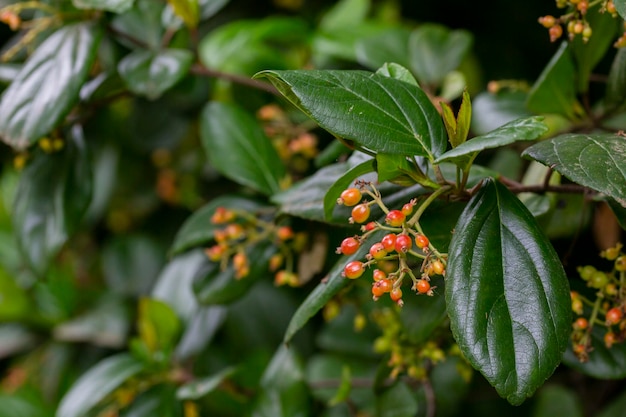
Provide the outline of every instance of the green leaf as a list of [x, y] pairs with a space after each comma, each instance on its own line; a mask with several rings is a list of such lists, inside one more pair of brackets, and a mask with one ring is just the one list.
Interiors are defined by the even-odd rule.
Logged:
[[212, 217], [218, 207], [223, 207], [228, 209], [242, 211], [251, 213], [267, 207], [251, 199], [234, 195], [224, 195], [216, 198], [196, 211], [188, 218], [187, 218], [178, 231], [175, 238], [170, 251], [171, 255], [176, 255], [195, 247], [206, 245], [213, 240], [215, 230], [223, 228], [223, 225], [216, 225], [211, 222]]
[[532, 415], [532, 417], [583, 417], [583, 409], [579, 399], [574, 392], [561, 386], [553, 385], [547, 385], [538, 392]]
[[433, 333], [447, 317], [444, 297], [440, 296], [443, 291], [443, 280], [436, 279], [432, 281], [432, 286], [437, 286], [437, 296], [433, 297], [419, 297], [406, 303], [400, 312], [399, 316], [405, 335], [410, 342], [416, 345], [427, 342], [433, 335]]
[[604, 134], [566, 134], [536, 144], [528, 148], [523, 152], [522, 156], [536, 160], [552, 168], [574, 182], [601, 192], [614, 199], [625, 208], [626, 206], [626, 138], [618, 135]]
[[[285, 333], [284, 342], [289, 343], [295, 334], [337, 293], [351, 283], [351, 280], [347, 279], [342, 276], [343, 269], [349, 261], [363, 259], [369, 249], [368, 244], [363, 244], [356, 253], [350, 256], [340, 258], [338, 262], [332, 267], [328, 274], [324, 279], [306, 298], [293, 316]], [[368, 241], [375, 242], [381, 239], [386, 232], [384, 231], [378, 231], [368, 237]]]
[[33, 332], [22, 326], [14, 323], [7, 324], [0, 324], [0, 337], [3, 342], [0, 346], [0, 359], [4, 359], [26, 350], [34, 346], [38, 343], [37, 335]]
[[176, 397], [176, 387], [172, 384], [163, 383], [152, 386], [135, 397], [131, 404], [119, 412], [119, 417], [153, 417], [158, 415], [160, 417], [184, 417], [184, 412], [183, 405]]
[[371, 6], [371, 0], [341, 0], [336, 3], [329, 11], [325, 13], [319, 24], [320, 29], [331, 32], [336, 30], [340, 30], [346, 27], [355, 25], [365, 20]]
[[548, 128], [543, 122], [543, 117], [536, 116], [528, 118], [515, 120], [504, 125], [484, 135], [473, 138], [459, 145], [440, 156], [435, 162], [439, 163], [447, 161], [452, 162], [460, 166], [464, 169], [473, 162], [475, 158], [482, 150], [500, 147], [508, 145], [517, 141], [538, 139], [537, 138], [547, 132]]
[[604, 343], [604, 336], [606, 329], [602, 326], [594, 326], [591, 333], [591, 343], [593, 347], [593, 351], [589, 353], [589, 358], [587, 362], [582, 363], [575, 355], [570, 346], [563, 357], [563, 361], [567, 366], [572, 368], [583, 374], [599, 379], [621, 379], [626, 377], [626, 345], [620, 343], [613, 346], [609, 349]]
[[622, 18], [626, 20], [626, 0], [614, 0], [614, 4], [617, 11]]
[[333, 183], [324, 196], [324, 212], [326, 220], [330, 220], [334, 209], [337, 204], [337, 200], [342, 192], [351, 186], [355, 180], [362, 176], [375, 170], [375, 159], [369, 159], [350, 169], [343, 175]]
[[194, 290], [199, 302], [204, 305], [228, 304], [240, 298], [248, 292], [256, 282], [268, 276], [268, 264], [270, 257], [278, 250], [271, 242], [263, 241], [248, 248], [245, 253], [249, 262], [250, 270], [247, 276], [237, 279], [235, 275], [232, 263], [224, 270], [220, 270], [219, 265], [208, 260], [202, 268], [194, 285]]
[[112, 20], [111, 25], [117, 32], [126, 35], [117, 37], [116, 40], [126, 45], [129, 49], [133, 50], [137, 48], [137, 43], [124, 38], [129, 37], [146, 45], [153, 50], [160, 50], [164, 29], [161, 24], [161, 17], [165, 2], [156, 2], [152, 0], [135, 0], [134, 7], [123, 14], [117, 16]]
[[92, 189], [92, 177], [90, 157], [84, 143], [81, 130], [77, 127], [73, 131], [72, 137], [68, 139], [63, 150], [53, 154], [38, 153], [22, 173], [13, 207], [13, 223], [19, 247], [31, 267], [38, 274], [43, 274], [49, 263], [72, 233], [76, 230], [90, 202]]
[[376, 169], [378, 176], [378, 182], [381, 183], [388, 181], [396, 184], [408, 186], [413, 185], [417, 182], [408, 175], [406, 175], [414, 172], [414, 168], [405, 156], [401, 155], [393, 155], [382, 153], [376, 153]]
[[83, 417], [96, 405], [126, 381], [135, 376], [144, 370], [144, 364], [125, 352], [117, 355], [106, 358], [90, 369], [79, 378], [72, 386], [62, 399], [56, 414], [57, 417]]
[[563, 42], [554, 56], [547, 65], [533, 86], [530, 92], [526, 103], [529, 110], [536, 113], [550, 113], [559, 114], [564, 116], [571, 120], [575, 118], [580, 113], [581, 107], [576, 98], [576, 72], [573, 59], [567, 42]]
[[156, 99], [182, 79], [187, 73], [193, 61], [193, 55], [190, 51], [181, 49], [165, 49], [160, 51], [142, 50], [135, 50], [124, 57], [118, 64], [118, 70], [130, 91], [136, 94], [145, 96], [152, 100]]
[[19, 286], [14, 277], [7, 272], [1, 264], [0, 267], [0, 322], [6, 322], [17, 321], [28, 316], [33, 307], [25, 291]]
[[605, 97], [607, 107], [612, 108], [623, 106], [626, 101], [626, 48], [619, 48], [616, 54], [611, 67], [608, 78]]
[[[626, 408], [626, 393], [622, 392], [619, 396], [603, 409], [601, 413], [596, 417], [622, 417], [623, 413]], [[626, 11], [626, 5], [625, 8]]]
[[302, 361], [293, 350], [284, 346], [280, 346], [263, 374], [261, 381], [261, 390], [259, 395], [256, 399], [252, 417], [305, 417], [309, 415], [309, 400], [308, 391], [304, 379], [304, 371]]
[[607, 54], [608, 49], [610, 48], [618, 32], [618, 26], [622, 26], [610, 13], [600, 12], [600, 8], [590, 8], [588, 12], [585, 16], [585, 20], [593, 30], [593, 34], [586, 43], [583, 41], [582, 36], [576, 36], [571, 43], [572, 51], [576, 62], [577, 70], [577, 88], [579, 92], [584, 93], [588, 91], [589, 87], [589, 78], [594, 68]]
[[456, 129], [454, 141], [450, 141], [453, 148], [465, 142], [468, 136], [471, 124], [472, 112], [472, 106], [470, 97], [469, 92], [465, 89], [462, 95], [462, 100], [457, 116], [456, 125]]
[[382, 66], [392, 63], [401, 67], [409, 67], [410, 63], [408, 53], [408, 46], [410, 31], [403, 28], [393, 28], [379, 34], [358, 40], [355, 46], [357, 59], [360, 64], [372, 70], [376, 70]]
[[228, 367], [210, 376], [192, 381], [180, 386], [177, 391], [176, 395], [179, 400], [197, 400], [203, 397], [218, 388], [223, 381], [231, 376], [235, 373], [236, 368], [232, 367]]
[[37, 404], [27, 395], [23, 395], [12, 393], [10, 394], [0, 393], [0, 417], [49, 417], [51, 414], [43, 408], [43, 404]]
[[470, 49], [473, 41], [471, 34], [464, 30], [452, 30], [437, 24], [424, 24], [412, 32], [409, 41], [409, 51], [411, 66], [420, 83], [436, 86], [440, 84], [448, 73], [456, 69]]
[[280, 189], [280, 182], [285, 175], [286, 170], [277, 152], [257, 122], [254, 117], [235, 105], [216, 102], [210, 102], [204, 109], [201, 116], [200, 127], [201, 137], [204, 148], [210, 163], [225, 176], [243, 185], [267, 195], [276, 194]]
[[175, 342], [179, 335], [181, 328], [181, 323], [179, 318], [170, 306], [165, 302], [158, 300], [145, 297], [139, 300], [139, 313], [137, 325], [139, 336], [151, 352], [164, 352], [169, 353], [173, 348]]
[[175, 14], [180, 17], [189, 28], [196, 28], [200, 17], [199, 2], [198, 0], [168, 0], [168, 3], [172, 8]]
[[532, 216], [518, 198], [500, 183], [487, 179], [477, 194], [471, 199], [459, 220], [450, 244], [445, 293], [452, 332], [464, 356], [511, 404], [519, 405], [538, 388], [553, 372], [560, 361], [569, 339], [571, 311], [568, 281], [557, 254], [542, 233]]
[[384, 63], [375, 73], [382, 75], [402, 81], [413, 85], [418, 86], [417, 81], [407, 68], [395, 63]]
[[378, 152], [394, 154], [417, 155], [433, 158], [443, 153], [446, 147], [445, 131], [439, 114], [425, 93], [418, 87], [395, 79], [362, 71], [312, 70], [300, 70], [296, 71], [264, 71], [256, 75], [267, 77], [283, 95], [313, 119], [322, 127], [338, 137], [352, 141]]
[[528, 117], [532, 115], [526, 108], [526, 104], [527, 94], [520, 91], [511, 92], [506, 90], [495, 94], [485, 92], [480, 94], [475, 97], [472, 103], [472, 120], [471, 124], [472, 132], [477, 135], [483, 135], [511, 121], [521, 118]]
[[0, 104], [0, 136], [4, 142], [17, 149], [24, 149], [54, 129], [70, 111], [79, 96], [80, 89], [84, 83], [97, 52], [100, 33], [96, 26], [90, 23], [79, 23], [63, 27], [46, 38], [30, 57], [16, 78], [4, 92]]
[[110, 11], [116, 13], [123, 13], [130, 9], [133, 6], [134, 0], [71, 0], [74, 6], [80, 9], [90, 9], [103, 10]]
[[626, 230], [626, 208], [618, 203], [613, 199], [608, 199], [607, 202], [609, 206], [615, 215], [616, 218], [622, 229]]
[[376, 404], [377, 416], [382, 417], [415, 416], [419, 409], [417, 400], [412, 391], [405, 382], [399, 382], [382, 392], [379, 396], [376, 397]]

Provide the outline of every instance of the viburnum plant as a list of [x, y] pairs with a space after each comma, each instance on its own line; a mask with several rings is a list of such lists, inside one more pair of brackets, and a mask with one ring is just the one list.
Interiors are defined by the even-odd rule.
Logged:
[[[150, 416], [423, 416], [486, 415], [472, 398], [496, 395], [499, 416], [514, 404], [534, 416], [546, 415], [558, 403], [568, 415], [621, 416], [626, 396], [618, 381], [626, 377], [626, 257], [621, 241], [626, 227], [626, 0], [556, 1], [560, 16], [544, 15], [538, 21], [560, 45], [535, 82], [508, 79], [483, 82], [470, 31], [402, 20], [398, 1], [342, 0], [326, 7], [294, 0], [273, 2], [282, 15], [242, 19], [240, 3], [226, 0], [74, 0], [1, 3], [0, 19], [15, 36], [2, 50], [0, 120], [2, 174], [0, 178], [0, 357], [3, 367], [0, 415], [77, 417]], [[588, 400], [599, 379], [610, 395], [599, 401]]]

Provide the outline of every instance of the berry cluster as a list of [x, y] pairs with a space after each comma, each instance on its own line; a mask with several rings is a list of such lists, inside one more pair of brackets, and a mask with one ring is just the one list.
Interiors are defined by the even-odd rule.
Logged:
[[[586, 17], [589, 8], [599, 5], [601, 13], [608, 13], [617, 18], [617, 12], [613, 0], [593, 1], [590, 4], [589, 0], [556, 0], [556, 4], [558, 8], [568, 8], [567, 12], [558, 18], [551, 15], [542, 16], [538, 20], [541, 25], [548, 29], [551, 42], [555, 42], [564, 34], [564, 26], [567, 30], [568, 38], [572, 40], [579, 35], [586, 44], [592, 35], [593, 31]], [[624, 46], [618, 40], [614, 46], [618, 47], [626, 46], [626, 32], [624, 37]]]
[[[587, 361], [589, 353], [593, 350], [591, 332], [594, 326], [598, 325], [606, 328], [604, 339], [605, 346], [609, 348], [615, 344], [623, 342], [626, 338], [626, 320], [624, 316], [626, 309], [626, 255], [622, 251], [622, 244], [617, 244], [616, 246], [602, 251], [600, 255], [604, 258], [613, 262], [613, 269], [608, 272], [600, 271], [590, 265], [578, 267], [578, 272], [581, 278], [586, 282], [588, 287], [596, 290], [596, 298], [593, 302], [580, 293], [571, 291], [572, 309], [577, 316], [574, 321], [572, 335], [573, 350], [581, 362]], [[585, 310], [592, 309], [588, 319], [585, 315]]]
[[250, 261], [246, 253], [247, 248], [263, 240], [271, 240], [277, 245], [278, 251], [269, 260], [269, 270], [275, 273], [275, 284], [296, 286], [300, 284], [298, 275], [293, 271], [294, 256], [304, 245], [306, 238], [305, 234], [295, 233], [291, 227], [286, 225], [277, 225], [258, 218], [250, 213], [230, 209], [223, 207], [218, 207], [212, 216], [211, 221], [214, 225], [222, 225], [223, 227], [214, 231], [215, 244], [205, 249], [206, 257], [215, 262], [219, 262], [224, 270], [232, 259], [235, 279], [245, 278], [250, 272]]
[[[343, 272], [343, 276], [350, 279], [356, 279], [362, 276], [367, 268], [376, 265], [380, 267], [373, 270], [372, 296], [375, 301], [386, 294], [401, 307], [403, 303], [402, 285], [406, 276], [410, 277], [412, 284], [411, 290], [419, 294], [434, 295], [435, 286], [431, 286], [431, 277], [435, 275], [445, 275], [446, 255], [439, 252], [423, 232], [419, 223], [419, 218], [426, 206], [421, 207], [415, 212], [417, 201], [414, 199], [403, 205], [401, 209], [389, 210], [383, 202], [380, 193], [372, 183], [358, 181], [355, 187], [342, 191], [337, 203], [353, 208], [348, 222], [363, 224], [362, 228], [363, 234], [345, 238], [337, 249], [338, 254], [353, 255], [373, 232], [381, 230], [388, 232], [380, 241], [370, 244], [365, 261], [355, 260], [346, 263]], [[374, 204], [379, 206], [385, 214], [384, 224], [374, 221], [369, 221], [371, 208]], [[418, 277], [413, 271], [412, 264], [414, 260], [421, 261]], [[364, 199], [364, 195], [370, 197], [371, 200]]]

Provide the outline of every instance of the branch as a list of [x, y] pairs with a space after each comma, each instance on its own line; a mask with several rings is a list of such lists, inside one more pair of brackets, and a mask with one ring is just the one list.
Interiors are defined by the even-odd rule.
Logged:
[[591, 192], [592, 190], [587, 187], [577, 184], [573, 184], [551, 185], [546, 183], [538, 185], [526, 185], [502, 176], [498, 178], [502, 183], [506, 185], [509, 190], [516, 194], [526, 192], [530, 192], [540, 194], [548, 192], [578, 194], [586, 194]]
[[224, 79], [238, 84], [265, 91], [278, 96], [280, 95], [279, 91], [269, 83], [256, 80], [243, 76], [237, 74], [227, 73], [207, 68], [198, 63], [191, 66], [190, 73], [203, 76]]

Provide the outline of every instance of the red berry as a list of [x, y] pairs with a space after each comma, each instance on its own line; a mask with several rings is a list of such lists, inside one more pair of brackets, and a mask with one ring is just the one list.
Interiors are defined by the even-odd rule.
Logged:
[[391, 210], [386, 216], [386, 223], [393, 227], [401, 227], [404, 222], [406, 217], [402, 211], [398, 210]]
[[360, 223], [364, 223], [369, 218], [370, 212], [370, 208], [368, 204], [367, 203], [363, 203], [356, 206], [352, 209], [352, 215], [351, 219], [353, 222]]
[[402, 291], [399, 287], [395, 287], [390, 293], [390, 297], [394, 302], [398, 302], [402, 297]]
[[411, 249], [412, 245], [412, 241], [410, 237], [405, 234], [401, 234], [397, 236], [395, 244], [395, 250], [400, 253], [405, 253]]
[[338, 248], [337, 253], [340, 253], [345, 255], [349, 255], [353, 254], [359, 249], [360, 245], [360, 243], [356, 238], [352, 237], [348, 237], [343, 240], [340, 247]]
[[588, 326], [588, 321], [587, 319], [583, 317], [580, 317], [576, 319], [573, 325], [573, 328], [577, 330], [585, 330]]
[[340, 197], [337, 202], [350, 207], [358, 204], [362, 197], [361, 191], [356, 188], [350, 188], [345, 190], [341, 193]]
[[563, 33], [563, 28], [559, 25], [557, 24], [549, 28], [549, 34], [551, 42], [555, 42], [557, 40], [561, 37]]
[[292, 228], [288, 226], [281, 226], [277, 231], [277, 236], [279, 240], [284, 241], [291, 239], [294, 237], [294, 233]]
[[387, 274], [383, 271], [379, 269], [375, 269], [373, 272], [373, 277], [374, 281], [379, 281], [384, 279], [387, 278]]
[[343, 276], [350, 279], [355, 279], [360, 277], [364, 272], [364, 264], [359, 261], [351, 261], [344, 267]]
[[373, 283], [371, 291], [373, 296], [373, 297], [378, 298], [385, 294], [386, 292], [381, 284], [382, 281], [378, 281], [374, 283]]
[[417, 247], [421, 249], [428, 247], [429, 243], [430, 243], [428, 238], [424, 235], [420, 234], [417, 234], [415, 238], [415, 242]]
[[617, 338], [614, 332], [608, 331], [604, 336], [604, 340], [605, 346], [608, 348], [610, 348], [617, 342]]
[[620, 322], [623, 316], [622, 310], [616, 307], [614, 307], [607, 311], [606, 316], [606, 324], [610, 326], [616, 324]]
[[376, 222], [368, 222], [366, 225], [362, 226], [362, 230], [365, 231], [371, 231], [375, 229], [376, 227]]
[[404, 204], [401, 210], [402, 213], [406, 216], [408, 216], [412, 214], [414, 206], [414, 203], [407, 203], [405, 204]]
[[384, 258], [387, 254], [387, 252], [384, 247], [382, 243], [378, 242], [372, 245], [369, 251], [369, 255], [373, 258], [377, 260], [380, 260]]
[[381, 242], [387, 252], [391, 252], [395, 250], [395, 246], [397, 237], [395, 234], [388, 234], [382, 238]]
[[424, 294], [428, 293], [431, 287], [430, 282], [426, 280], [422, 279], [421, 279], [416, 282], [415, 287], [415, 288], [419, 293]]

